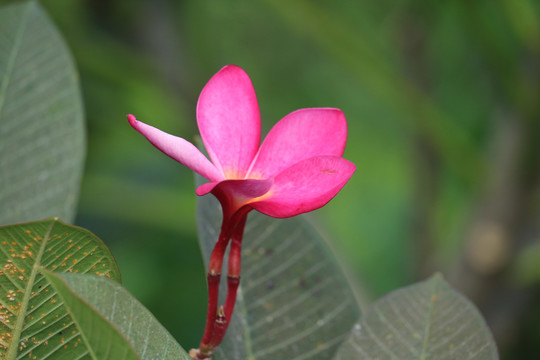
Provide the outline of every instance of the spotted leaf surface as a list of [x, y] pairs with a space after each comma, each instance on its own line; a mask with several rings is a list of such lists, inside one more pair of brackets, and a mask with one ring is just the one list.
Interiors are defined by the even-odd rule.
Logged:
[[42, 267], [56, 272], [71, 273], [88, 273], [95, 274], [120, 281], [120, 274], [114, 259], [105, 244], [97, 237], [85, 229], [65, 224], [55, 218], [47, 220], [0, 227], [0, 358], [9, 360], [20, 359], [93, 359], [81, 336], [80, 332], [58, 294], [41, 272]]
[[95, 359], [104, 360], [150, 359], [163, 360], [192, 360], [183, 349], [147, 309], [119, 284], [104, 277], [99, 277], [94, 275], [66, 274], [47, 272], [46, 277], [51, 281], [66, 305], [69, 309], [71, 315], [82, 334]]
[[37, 1], [24, 1], [0, 7], [0, 224], [9, 224], [57, 216], [67, 221], [72, 221], [75, 213], [83, 165], [85, 142], [83, 108], [77, 74], [66, 44]]
[[[360, 312], [357, 302], [342, 270], [327, 243], [308, 221], [302, 216], [286, 219], [275, 219], [252, 211], [248, 216], [243, 243], [241, 285], [232, 321], [224, 341], [213, 357], [218, 360], [265, 360], [286, 359], [290, 360], [313, 359], [331, 359], [338, 347], [346, 338], [353, 324], [358, 320]], [[220, 219], [220, 208], [216, 200], [209, 196], [199, 198], [197, 216], [200, 243], [206, 263], [219, 233]], [[220, 295], [226, 293], [226, 281], [222, 281]], [[226, 262], [223, 267], [225, 275], [227, 267]]]
[[351, 336], [333, 360], [495, 360], [499, 358], [492, 336], [481, 315], [471, 302], [450, 287], [440, 275], [435, 275], [426, 281], [395, 291], [379, 300], [364, 315], [362, 321], [354, 327]]

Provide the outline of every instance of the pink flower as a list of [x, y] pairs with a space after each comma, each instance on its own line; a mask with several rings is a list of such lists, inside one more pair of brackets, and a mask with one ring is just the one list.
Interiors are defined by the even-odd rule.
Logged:
[[194, 145], [182, 138], [171, 135], [136, 120], [133, 115], [128, 115], [129, 123], [162, 152], [206, 178], [209, 182], [197, 188], [196, 195], [204, 195], [211, 192], [218, 198], [223, 208], [224, 218], [230, 218], [242, 208], [255, 209], [269, 216], [280, 218], [289, 217], [314, 210], [323, 206], [334, 197], [350, 178], [355, 170], [354, 164], [342, 158], [346, 142], [347, 128], [345, 117], [339, 109], [329, 108], [311, 108], [294, 111], [286, 116], [274, 126], [260, 147], [260, 114], [257, 100], [251, 80], [241, 68], [229, 64], [211, 78], [202, 91], [197, 106], [197, 122], [203, 142], [212, 161], [211, 163]]
[[[355, 165], [342, 158], [346, 142], [347, 128], [345, 117], [339, 109], [327, 108], [314, 108], [297, 110], [287, 115], [274, 126], [260, 147], [260, 114], [254, 89], [248, 75], [238, 66], [226, 66], [210, 79], [200, 95], [197, 107], [197, 120], [202, 139], [212, 161], [208, 160], [194, 145], [184, 139], [163, 132], [139, 121], [132, 115], [127, 115], [131, 125], [161, 151], [204, 177], [209, 181], [196, 189], [197, 195], [214, 194], [222, 204], [223, 216], [221, 231], [211, 255], [207, 277], [209, 294], [206, 325], [199, 349], [192, 349], [189, 354], [196, 360], [209, 359], [225, 335], [233, 311], [240, 279], [241, 245], [247, 214], [252, 208], [270, 216], [280, 218], [290, 217], [319, 208], [327, 203], [339, 192], [355, 171]], [[224, 255], [230, 242], [227, 278], [228, 286], [225, 304], [218, 308], [219, 286]]]

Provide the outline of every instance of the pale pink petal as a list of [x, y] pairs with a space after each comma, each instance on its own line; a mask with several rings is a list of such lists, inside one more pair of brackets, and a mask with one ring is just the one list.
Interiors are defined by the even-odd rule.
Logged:
[[274, 184], [267, 194], [260, 199], [257, 199], [250, 204], [253, 208], [269, 216], [280, 218], [290, 217], [317, 209], [323, 206], [339, 192], [355, 171], [355, 165], [349, 161], [339, 157], [331, 156], [318, 156], [300, 162], [286, 169], [274, 178]]
[[136, 120], [135, 116], [129, 114], [127, 117], [131, 126], [145, 137], [158, 149], [170, 157], [179, 162], [211, 181], [218, 181], [224, 178], [220, 172], [194, 145], [182, 138], [168, 134], [158, 129]]
[[287, 168], [302, 160], [321, 155], [343, 156], [347, 134], [347, 126], [345, 116], [339, 109], [331, 108], [309, 108], [295, 111], [287, 115], [273, 127], [265, 139], [254, 161], [248, 177], [272, 177]]
[[197, 104], [197, 120], [202, 139], [213, 163], [222, 170], [226, 178], [239, 179], [244, 177], [260, 144], [260, 116], [258, 104], [253, 86], [249, 77], [242, 69], [236, 66], [230, 65], [223, 68], [211, 78], [202, 91]]

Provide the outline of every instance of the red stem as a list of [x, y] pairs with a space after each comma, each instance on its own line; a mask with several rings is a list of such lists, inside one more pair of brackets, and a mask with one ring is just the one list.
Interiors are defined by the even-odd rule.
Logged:
[[244, 228], [246, 221], [246, 217], [244, 216], [240, 223], [236, 227], [231, 240], [231, 246], [229, 256], [227, 280], [228, 280], [228, 288], [225, 306], [225, 316], [229, 321], [232, 315], [236, 299], [237, 290], [240, 282], [241, 266], [241, 247]]
[[230, 232], [224, 223], [224, 225], [217, 242], [213, 250], [210, 258], [208, 274], [207, 273], [208, 289], [208, 299], [207, 316], [205, 328], [199, 349], [204, 354], [211, 353], [212, 349], [210, 345], [210, 341], [213, 335], [217, 312], [220, 279], [223, 260], [230, 237]]
[[[200, 360], [209, 359], [222, 340], [228, 327], [233, 311], [240, 278], [241, 256], [241, 245], [243, 233], [248, 213], [252, 208], [245, 207], [235, 212], [233, 216], [229, 217], [225, 213], [220, 235], [210, 257], [209, 268], [207, 276], [208, 286], [208, 303], [206, 324], [202, 339], [198, 349], [192, 349], [189, 354], [193, 359]], [[228, 276], [228, 286], [225, 307], [220, 306], [218, 313], [219, 286], [224, 255], [229, 242], [232, 237], [231, 247], [229, 255]]]
[[224, 319], [225, 321], [217, 326], [211, 341], [212, 346], [218, 346], [222, 341], [230, 322], [236, 301], [237, 291], [239, 286], [241, 269], [241, 248], [243, 233], [247, 217], [247, 214], [244, 214], [237, 223], [231, 237], [231, 245], [229, 254], [227, 283], [228, 287], [224, 310]]

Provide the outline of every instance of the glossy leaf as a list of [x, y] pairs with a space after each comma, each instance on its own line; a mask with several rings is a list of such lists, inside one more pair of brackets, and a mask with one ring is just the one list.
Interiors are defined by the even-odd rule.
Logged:
[[361, 322], [354, 327], [351, 337], [343, 345], [334, 360], [454, 360], [495, 360], [499, 359], [493, 338], [480, 313], [470, 301], [450, 287], [441, 275], [437, 274], [426, 281], [395, 291], [378, 301], [365, 313]]
[[92, 354], [94, 359], [105, 360], [139, 359], [180, 360], [192, 360], [188, 355], [167, 331], [143, 305], [118, 283], [105, 278], [93, 275], [65, 274], [46, 272], [45, 275], [52, 284], [70, 311], [71, 315], [79, 330], [86, 345]]
[[[306, 359], [331, 359], [340, 344], [344, 341], [360, 312], [353, 292], [327, 243], [303, 215], [287, 219], [274, 219], [252, 210], [248, 217], [243, 243], [241, 285], [232, 321], [224, 341], [213, 357], [218, 360], [246, 359], [250, 360], [283, 359], [293, 360]], [[200, 242], [206, 264], [218, 234], [221, 220], [219, 205], [213, 196], [205, 196], [198, 199], [197, 216]], [[220, 296], [226, 294], [226, 281], [222, 281]], [[227, 267], [225, 262], [224, 273]]]
[[84, 344], [80, 332], [57, 293], [41, 272], [42, 267], [57, 272], [80, 273], [90, 273], [108, 277], [116, 281], [120, 281], [120, 274], [113, 257], [103, 242], [87, 230], [66, 224], [56, 218], [47, 220], [0, 227], [0, 358], [9, 360], [20, 359], [44, 359], [54, 355], [54, 359], [91, 359], [89, 351]]
[[70, 221], [74, 219], [84, 158], [84, 135], [83, 108], [77, 74], [71, 57], [64, 41], [37, 1], [24, 1], [16, 4], [0, 7], [0, 225], [41, 219], [54, 216]]

